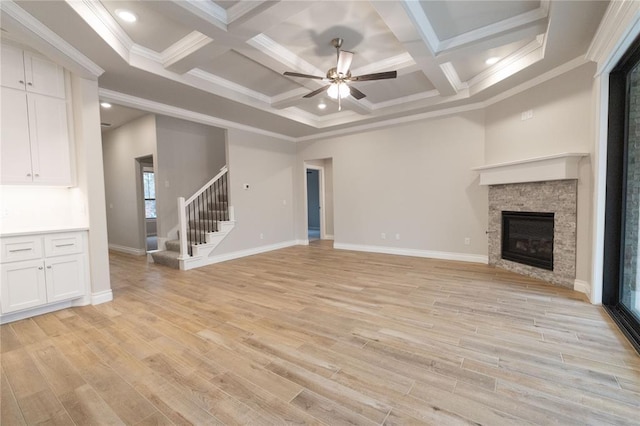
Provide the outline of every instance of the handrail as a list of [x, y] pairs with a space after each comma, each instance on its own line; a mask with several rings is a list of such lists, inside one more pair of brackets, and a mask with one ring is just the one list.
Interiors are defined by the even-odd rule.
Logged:
[[186, 206], [187, 205], [191, 203], [208, 188], [223, 175], [228, 171], [228, 169], [227, 165], [226, 165], [221, 168], [219, 173], [213, 178], [208, 182], [193, 195], [185, 201]]
[[[178, 215], [180, 239], [180, 251], [179, 260], [184, 260], [193, 255], [193, 245], [198, 245], [206, 243], [206, 234], [219, 230], [219, 222], [229, 220], [233, 213], [228, 204], [228, 192], [227, 179], [228, 167], [225, 165], [216, 176], [208, 182], [186, 201], [183, 197], [178, 197]], [[224, 193], [224, 202], [219, 198]]]

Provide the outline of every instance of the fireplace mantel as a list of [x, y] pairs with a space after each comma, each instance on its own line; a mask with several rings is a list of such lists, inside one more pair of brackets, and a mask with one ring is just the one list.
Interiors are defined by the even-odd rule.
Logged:
[[523, 160], [476, 167], [471, 169], [480, 172], [480, 185], [492, 185], [559, 180], [572, 179], [578, 179], [578, 163], [584, 157], [589, 156], [589, 153], [563, 153], [553, 155]]

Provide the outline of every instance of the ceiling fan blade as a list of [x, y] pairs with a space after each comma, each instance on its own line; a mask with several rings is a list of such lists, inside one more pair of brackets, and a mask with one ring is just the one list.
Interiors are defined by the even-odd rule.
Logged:
[[331, 85], [326, 85], [326, 86], [311, 92], [304, 96], [302, 97], [305, 98], [310, 98], [322, 92], [327, 90], [330, 86]]
[[338, 58], [336, 69], [336, 73], [346, 75], [350, 68], [352, 62], [353, 56], [353, 52], [344, 51], [340, 51]]
[[282, 74], [286, 76], [297, 77], [308, 78], [322, 80], [326, 77], [316, 76], [312, 75], [286, 71]]
[[397, 77], [397, 71], [389, 71], [387, 72], [376, 73], [361, 75], [362, 76], [351, 77], [350, 81], [368, 81], [375, 80], [392, 79]]
[[352, 86], [349, 86], [351, 96], [352, 96], [357, 100], [359, 100], [367, 96], [362, 92], [356, 88]]

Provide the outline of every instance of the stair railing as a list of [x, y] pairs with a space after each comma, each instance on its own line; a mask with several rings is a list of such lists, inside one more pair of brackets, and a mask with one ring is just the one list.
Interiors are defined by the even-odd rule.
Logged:
[[180, 240], [180, 253], [179, 260], [184, 260], [193, 255], [193, 245], [206, 243], [204, 233], [219, 231], [218, 225], [220, 221], [230, 220], [228, 201], [228, 168], [226, 164], [215, 177], [208, 182], [193, 195], [189, 198], [178, 197], [178, 213]]

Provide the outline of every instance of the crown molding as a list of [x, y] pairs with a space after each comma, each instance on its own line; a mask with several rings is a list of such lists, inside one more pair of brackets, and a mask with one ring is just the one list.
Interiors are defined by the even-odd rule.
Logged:
[[391, 57], [351, 70], [353, 76], [355, 76], [373, 73], [380, 72], [390, 69], [400, 70], [414, 66], [416, 63], [412, 56], [407, 51], [405, 53]]
[[484, 102], [485, 106], [490, 106], [496, 103], [514, 96], [539, 85], [591, 62], [582, 56], [579, 56], [545, 73], [530, 80], [515, 87], [505, 91], [489, 99]]
[[101, 3], [89, 0], [65, 0], [68, 5], [116, 52], [126, 61], [129, 61], [130, 52], [134, 45], [132, 40], [114, 19], [108, 11]]
[[272, 99], [268, 96], [256, 91], [251, 90], [246, 87], [222, 78], [215, 75], [199, 69], [193, 69], [186, 74], [211, 83], [218, 86], [248, 97], [262, 103], [270, 104]]
[[2, 0], [0, 3], [0, 11], [17, 22], [20, 26], [22, 31], [27, 30], [33, 39], [34, 36], [39, 41], [37, 44], [47, 48], [44, 54], [54, 52], [50, 55], [58, 58], [61, 54], [66, 60], [66, 67], [81, 75], [89, 77], [96, 78], [103, 74], [104, 70], [75, 48], [12, 1], [8, 0]]
[[194, 53], [213, 41], [213, 39], [197, 31], [192, 31], [192, 32], [167, 48], [160, 53], [164, 67], [167, 68], [189, 55]]
[[[619, 58], [633, 40], [638, 31], [640, 19], [640, 2], [633, 0], [619, 0], [610, 3], [587, 52], [585, 56], [588, 60], [595, 61], [598, 65], [596, 76], [604, 72], [608, 72], [616, 65], [612, 63], [612, 58]], [[632, 34], [631, 38], [628, 34]]]
[[230, 24], [259, 7], [266, 2], [263, 0], [255, 0], [251, 1], [239, 1], [230, 7], [226, 11], [226, 20], [228, 24]]
[[543, 20], [547, 20], [549, 12], [549, 0], [543, 0], [538, 8], [512, 17], [462, 34], [439, 42], [439, 48], [438, 53], [468, 45], [487, 38], [491, 38], [516, 29], [520, 27], [532, 26]]
[[321, 71], [313, 65], [305, 61], [291, 51], [264, 34], [260, 34], [246, 41], [247, 44], [264, 53], [270, 56], [287, 68], [303, 73], [314, 75], [324, 76], [325, 72]]
[[412, 102], [416, 102], [436, 98], [439, 96], [439, 92], [434, 89], [410, 95], [372, 104], [372, 108], [374, 111], [401, 105], [406, 104]]
[[455, 107], [407, 116], [354, 126], [347, 128], [324, 132], [308, 136], [296, 138], [296, 142], [310, 141], [324, 139], [331, 137], [348, 135], [349, 134], [360, 133], [409, 123], [444, 116], [475, 110], [484, 108], [482, 103], [476, 103]]
[[530, 66], [534, 63], [544, 59], [544, 41], [545, 37], [540, 35], [536, 39], [494, 65], [470, 79], [467, 83], [473, 94], [485, 89], [493, 85]]
[[403, 0], [402, 5], [409, 18], [422, 39], [428, 46], [432, 54], [436, 54], [440, 49], [440, 41], [427, 16], [419, 2], [412, 0]]
[[454, 87], [457, 93], [458, 92], [468, 88], [468, 84], [461, 81], [457, 72], [455, 68], [451, 62], [447, 62], [440, 65], [440, 67], [447, 78]]
[[99, 88], [98, 92], [100, 99], [128, 107], [135, 108], [157, 114], [165, 115], [216, 127], [237, 129], [280, 139], [291, 142], [296, 142], [295, 138], [286, 135], [257, 128], [228, 120], [218, 118], [208, 115], [191, 111], [181, 108], [145, 99], [106, 89]]
[[221, 29], [227, 31], [228, 20], [227, 11], [223, 8], [219, 6], [212, 1], [192, 0], [171, 0], [176, 4], [191, 13], [204, 19], [208, 22]]
[[[222, 128], [233, 128], [293, 142], [315, 141], [332, 137], [364, 132], [434, 118], [482, 109], [523, 92], [588, 63], [584, 57], [578, 57], [566, 63], [529, 81], [482, 102], [417, 114], [371, 123], [353, 126], [347, 128], [324, 132], [302, 137], [294, 137], [230, 121], [141, 98], [105, 89], [99, 88], [99, 95], [101, 99], [133, 108], [141, 109], [156, 114], [161, 114]], [[344, 119], [345, 113], [328, 115], [315, 120], [317, 128], [318, 122], [322, 122], [324, 127], [348, 123], [337, 123], [336, 118]], [[302, 112], [314, 117], [311, 113], [294, 108], [291, 109], [298, 113]]]

